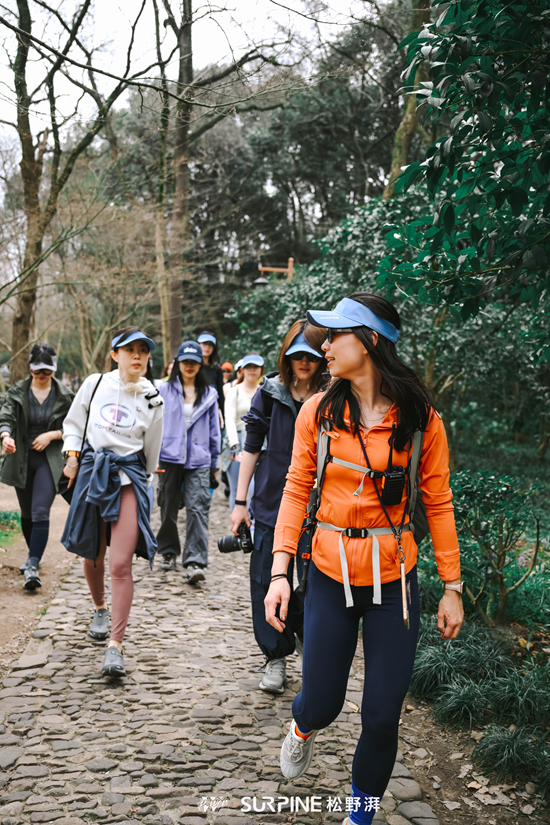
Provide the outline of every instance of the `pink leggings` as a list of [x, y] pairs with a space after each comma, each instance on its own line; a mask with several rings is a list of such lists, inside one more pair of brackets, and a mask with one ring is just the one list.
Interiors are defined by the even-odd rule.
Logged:
[[[111, 579], [111, 639], [119, 642], [123, 641], [133, 599], [134, 588], [132, 574], [132, 562], [138, 539], [137, 504], [133, 484], [122, 485], [119, 516], [117, 521], [111, 523], [111, 535], [109, 559], [109, 567]], [[84, 559], [84, 571], [94, 604], [98, 606], [105, 603], [105, 566], [106, 544], [106, 523], [102, 521], [100, 551], [96, 561]]]

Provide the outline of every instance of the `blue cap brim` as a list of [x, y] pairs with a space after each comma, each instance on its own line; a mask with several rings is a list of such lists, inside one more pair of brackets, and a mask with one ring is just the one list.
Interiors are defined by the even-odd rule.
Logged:
[[249, 359], [245, 358], [241, 364], [242, 368], [249, 366], [255, 366], [260, 367], [264, 366], [264, 359], [259, 356], [255, 356]]
[[197, 339], [198, 343], [211, 343], [215, 346], [217, 342], [216, 337], [210, 334], [202, 334]]
[[148, 346], [150, 351], [156, 350], [156, 345], [154, 341], [145, 335], [141, 332], [134, 332], [127, 336], [120, 339], [114, 338], [112, 341], [112, 348], [119, 348], [128, 344], [134, 341], [139, 340], [144, 341]]
[[304, 342], [302, 343], [295, 343], [285, 352], [285, 356], [289, 356], [297, 352], [306, 352], [311, 354], [321, 359], [325, 356], [318, 352], [306, 343]]
[[365, 324], [346, 317], [340, 313], [333, 311], [328, 311], [319, 310], [315, 311], [306, 311], [307, 320], [313, 325], [317, 327], [334, 329], [339, 328], [352, 328], [362, 326]]

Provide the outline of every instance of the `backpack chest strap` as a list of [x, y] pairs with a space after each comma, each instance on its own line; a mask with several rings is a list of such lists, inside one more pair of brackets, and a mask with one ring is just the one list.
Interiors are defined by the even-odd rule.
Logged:
[[[319, 521], [316, 526], [327, 531], [340, 532], [339, 541], [339, 553], [346, 603], [346, 607], [353, 607], [354, 605], [349, 578], [348, 564], [342, 537], [363, 538], [372, 537], [372, 543], [373, 600], [373, 604], [382, 604], [381, 589], [380, 556], [378, 536], [385, 535], [393, 535], [394, 531], [390, 527], [368, 528], [343, 528], [332, 524]], [[412, 529], [408, 523], [403, 525], [402, 532], [408, 532]]]

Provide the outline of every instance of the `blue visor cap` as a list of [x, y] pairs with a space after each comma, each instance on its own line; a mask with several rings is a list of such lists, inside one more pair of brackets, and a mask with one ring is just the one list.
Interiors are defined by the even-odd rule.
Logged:
[[343, 298], [333, 311], [311, 310], [306, 313], [308, 321], [315, 326], [333, 329], [341, 329], [365, 326], [377, 332], [394, 343], [399, 339], [399, 331], [393, 324], [380, 318], [364, 305], [349, 298]]
[[246, 355], [242, 360], [241, 367], [244, 368], [247, 366], [253, 366], [264, 367], [264, 359], [260, 356], [256, 354]]
[[126, 336], [122, 335], [115, 337], [112, 341], [112, 349], [121, 347], [140, 339], [146, 343], [150, 351], [156, 350], [156, 343], [141, 331], [136, 331]]
[[296, 336], [288, 350], [285, 352], [285, 356], [289, 356], [297, 352], [307, 352], [322, 359], [325, 355], [323, 353], [317, 351], [307, 344], [304, 334], [302, 333]]
[[178, 362], [186, 360], [191, 360], [201, 364], [203, 359], [201, 347], [196, 341], [189, 340], [182, 343], [178, 349], [177, 358]]
[[203, 333], [197, 339], [199, 343], [206, 343], [208, 342], [214, 344], [212, 345], [216, 345], [217, 341], [214, 335], [209, 333]]

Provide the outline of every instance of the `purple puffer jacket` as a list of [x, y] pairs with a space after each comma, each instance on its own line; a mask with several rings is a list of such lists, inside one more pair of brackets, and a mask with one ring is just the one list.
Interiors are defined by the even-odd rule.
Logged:
[[164, 431], [160, 454], [160, 460], [165, 462], [183, 464], [187, 470], [205, 467], [217, 469], [221, 443], [219, 415], [216, 388], [208, 387], [199, 405], [193, 408], [191, 423], [187, 432], [183, 403], [183, 389], [179, 379], [177, 381], [168, 381], [160, 385], [159, 391], [165, 403]]

